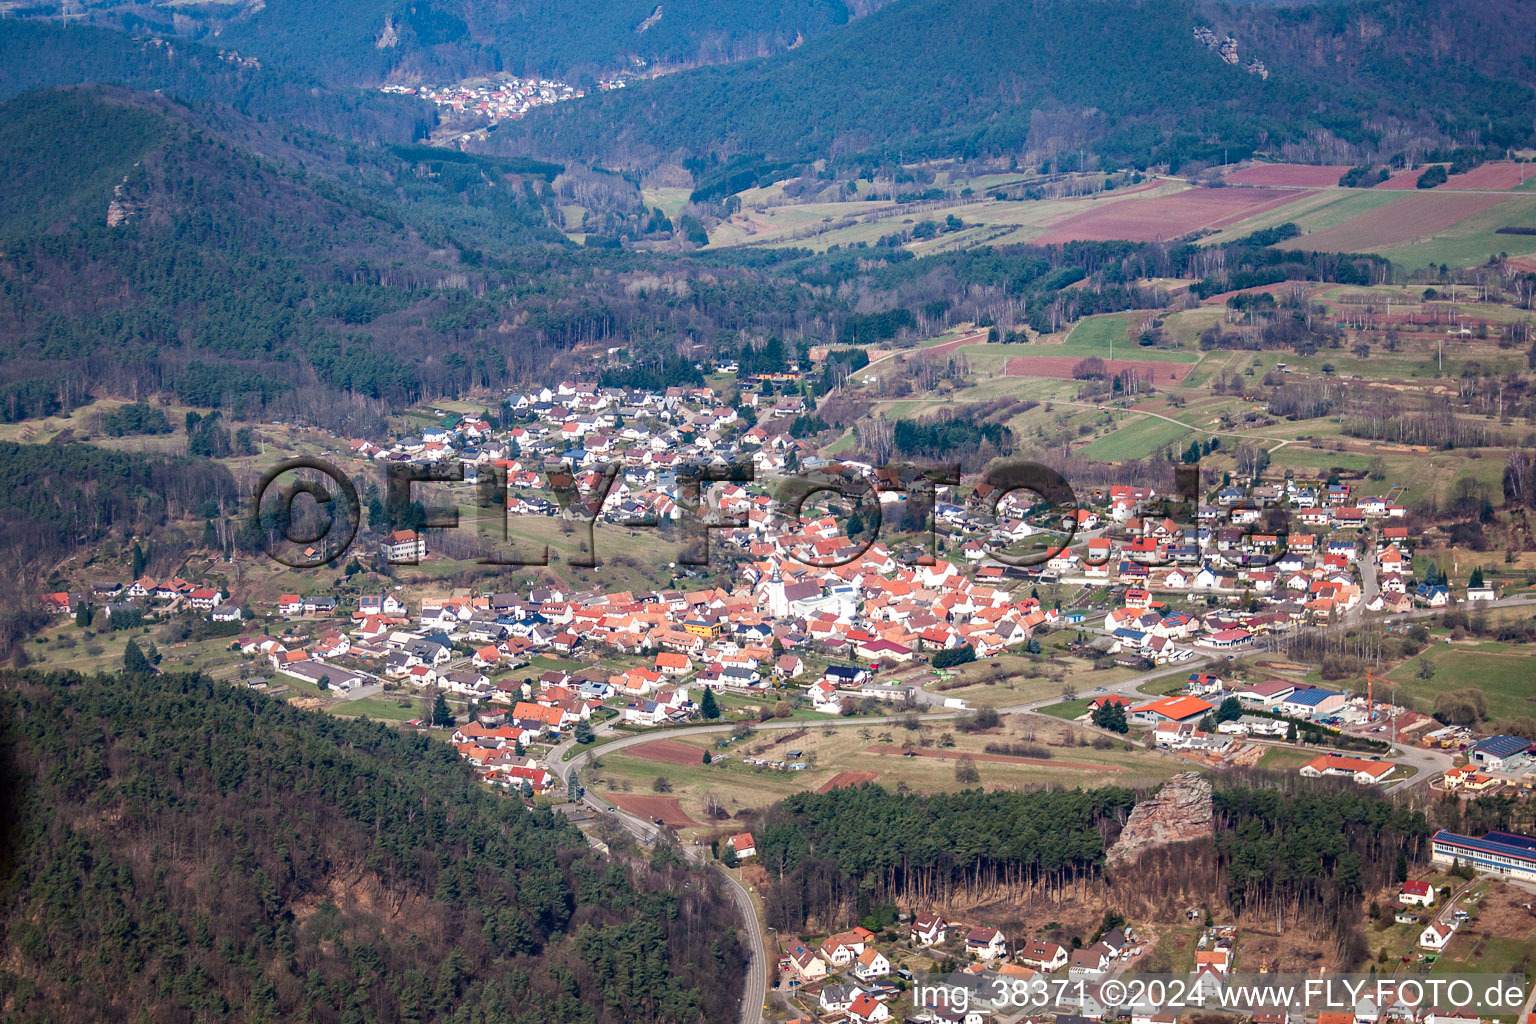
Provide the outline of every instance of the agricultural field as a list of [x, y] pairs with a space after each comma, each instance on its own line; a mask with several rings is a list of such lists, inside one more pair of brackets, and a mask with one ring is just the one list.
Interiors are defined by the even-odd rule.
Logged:
[[1228, 224], [1293, 202], [1306, 194], [1286, 190], [1197, 188], [1174, 194], [1136, 199], [1129, 203], [1083, 212], [1053, 225], [1050, 231], [1035, 240], [1038, 245], [1086, 240], [1108, 240], [1155, 241], [1175, 238], [1198, 231], [1220, 229]]
[[[1046, 785], [1152, 785], [1179, 771], [1180, 762], [1163, 754], [1115, 744], [1105, 751], [1076, 742], [1089, 734], [1036, 717], [1013, 715], [991, 732], [965, 734], [948, 722], [924, 722], [915, 730], [896, 725], [808, 723], [804, 733], [765, 731], [734, 743], [709, 736], [669, 740], [651, 756], [644, 755], [650, 743], [601, 758], [595, 774], [589, 766], [583, 777], [588, 785], [617, 799], [658, 796], [676, 800], [683, 815], [695, 822], [709, 822], [712, 802], [730, 816], [770, 804], [794, 792], [847, 783], [873, 772], [873, 781], [890, 788], [903, 784], [919, 792], [953, 791], [976, 785], [956, 781], [956, 764], [961, 755], [972, 755], [983, 788], [1010, 789]], [[741, 762], [744, 755], [783, 760], [793, 748], [811, 768], [797, 773], [750, 766]], [[989, 759], [984, 747], [988, 744], [1027, 744], [1050, 755], [1035, 760], [998, 754]], [[686, 744], [699, 752], [695, 764], [680, 764], [673, 744]], [[701, 763], [706, 749], [716, 758], [710, 765]], [[658, 776], [665, 780], [663, 792], [656, 789]], [[908, 745], [922, 753], [907, 757]]]
[[1324, 226], [1299, 224], [1306, 233], [1280, 245], [1287, 249], [1379, 253], [1410, 270], [1442, 264], [1464, 266], [1485, 261], [1490, 253], [1525, 254], [1536, 250], [1536, 236], [1496, 234], [1497, 228], [1504, 226], [1536, 227], [1536, 198], [1519, 192], [1506, 195], [1484, 192], [1448, 192], [1440, 190], [1378, 193], [1386, 198], [1346, 219]]
[[1309, 193], [1289, 204], [1243, 218], [1202, 239], [1206, 244], [1218, 244], [1233, 241], [1258, 231], [1293, 222], [1304, 232], [1316, 232], [1338, 225], [1400, 198], [1399, 194], [1372, 190], [1353, 190], [1331, 189]]
[[1436, 642], [1419, 654], [1394, 668], [1386, 676], [1408, 698], [1424, 709], [1432, 709], [1436, 696], [1445, 692], [1473, 688], [1481, 690], [1485, 696], [1489, 720], [1519, 717], [1536, 717], [1536, 694], [1531, 683], [1536, 677], [1536, 652], [1530, 646], [1487, 642], [1470, 646], [1459, 643]]
[[1468, 266], [1484, 262], [1493, 254], [1525, 255], [1536, 252], [1536, 235], [1498, 233], [1500, 227], [1536, 228], [1536, 196], [1525, 196], [1501, 201], [1458, 222], [1416, 244], [1391, 247], [1380, 250], [1382, 255], [1410, 270], [1443, 264], [1451, 266]]
[[[944, 689], [925, 678], [919, 680], [929, 691], [947, 698], [960, 698], [973, 707], [1005, 707], [1058, 697], [1068, 685], [1080, 692], [1116, 683], [1134, 673], [1124, 667], [1096, 671], [1089, 662], [1073, 657], [1065, 658], [1065, 670], [1060, 662], [1038, 662], [1029, 656], [1004, 654], [991, 659], [970, 663], [955, 669]], [[954, 683], [964, 684], [949, 688]]]
[[[1415, 188], [1423, 168], [1402, 172], [1374, 188], [1340, 188], [1337, 181], [1347, 168], [1336, 165], [1256, 164], [1227, 173], [1224, 188], [1199, 187], [1178, 179], [1156, 178], [1133, 187], [1058, 198], [1016, 200], [987, 195], [988, 182], [1018, 184], [1018, 174], [950, 183], [948, 172], [938, 171], [935, 184], [963, 184], [970, 193], [950, 191], [948, 200], [907, 205], [874, 196], [867, 182], [848, 201], [798, 203], [784, 193], [784, 182], [739, 193], [743, 209], [711, 229], [711, 247], [748, 245], [793, 246], [824, 250], [832, 246], [869, 245], [924, 221], [957, 217], [964, 226], [905, 243], [916, 256], [975, 247], [1025, 243], [1047, 245], [1079, 240], [1157, 241], [1198, 233], [1205, 244], [1228, 242], [1263, 229], [1294, 222], [1303, 232], [1288, 248], [1348, 252], [1379, 252], [1410, 269], [1441, 264], [1471, 266], [1501, 252], [1517, 256], [1536, 252], [1536, 236], [1496, 235], [1499, 226], [1530, 226], [1536, 165], [1503, 161], [1484, 164], [1430, 191]], [[648, 203], [675, 217], [687, 198], [683, 189], [654, 189], [643, 192]], [[579, 227], [580, 207], [567, 212], [567, 232]]]
[[858, 198], [843, 202], [792, 203], [785, 198], [781, 184], [739, 193], [743, 209], [715, 227], [709, 236], [712, 248], [743, 245], [794, 246], [823, 250], [832, 246], [867, 245], [926, 220], [942, 221], [952, 214], [965, 226], [907, 243], [907, 247], [919, 255], [984, 245], [1051, 244], [1075, 240], [1153, 240], [1224, 228], [1231, 223], [1303, 200], [1310, 192], [1289, 188], [1209, 189], [1170, 179], [1155, 179], [1136, 186], [1072, 197], [1019, 200], [988, 198], [972, 184], [972, 195], [935, 203], [898, 204], [888, 200]]
[[1097, 461], [1123, 461], [1146, 458], [1166, 448], [1188, 443], [1192, 428], [1162, 419], [1132, 413], [1119, 420], [1119, 424], [1115, 429], [1078, 450], [1078, 454]]

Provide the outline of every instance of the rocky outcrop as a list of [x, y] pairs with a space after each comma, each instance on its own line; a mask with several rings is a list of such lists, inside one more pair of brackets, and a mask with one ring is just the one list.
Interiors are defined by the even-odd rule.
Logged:
[[1122, 832], [1108, 852], [1110, 863], [1135, 861], [1146, 850], [1156, 846], [1210, 837], [1213, 833], [1212, 787], [1209, 781], [1197, 773], [1190, 772], [1175, 775], [1150, 799], [1140, 802], [1134, 807]]
[[140, 212], [140, 205], [131, 198], [128, 191], [129, 176], [125, 175], [122, 182], [114, 187], [113, 197], [108, 206], [106, 217], [107, 227], [117, 227], [126, 223]]
[[383, 28], [376, 39], [375, 44], [377, 49], [393, 48], [399, 44], [399, 33], [392, 14], [386, 16]]

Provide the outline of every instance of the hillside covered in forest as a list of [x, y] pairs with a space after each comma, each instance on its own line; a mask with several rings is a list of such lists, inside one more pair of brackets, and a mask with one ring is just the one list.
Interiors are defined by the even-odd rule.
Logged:
[[69, 23], [6, 17], [0, 20], [0, 100], [35, 90], [89, 83], [108, 83], [146, 91], [162, 91], [183, 101], [221, 103], [244, 113], [371, 142], [409, 143], [425, 136], [437, 123], [436, 113], [430, 105], [410, 97], [352, 88], [328, 87], [319, 77], [277, 61], [246, 60], [209, 44]]
[[[413, 353], [375, 349], [357, 328], [386, 314], [465, 288], [483, 250], [503, 251], [515, 244], [529, 251], [569, 244], [548, 225], [543, 193], [559, 166], [478, 158], [411, 146], [363, 146], [306, 133], [215, 106], [193, 107], [162, 97], [98, 85], [29, 93], [0, 104], [0, 169], [9, 185], [0, 201], [0, 270], [7, 281], [0, 326], [10, 367], [0, 402], [7, 420], [66, 411], [85, 382], [131, 393], [130, 378], [170, 389], [194, 405], [220, 405], [230, 393], [265, 401], [309, 387], [332, 387], [372, 397], [410, 397], [426, 373], [468, 374], [489, 357], [457, 353], [427, 332], [430, 307], [414, 320], [419, 329]], [[395, 323], [392, 335], [410, 334], [413, 323]]]
[[[1471, 142], [1508, 146], [1528, 141], [1536, 99], [1526, 72], [1536, 44], [1536, 11], [1506, 0], [1465, 9], [1416, 0], [1364, 0], [1296, 6], [1178, 2], [904, 0], [785, 54], [671, 76], [586, 101], [543, 110], [497, 138], [497, 144], [619, 165], [646, 166], [684, 154], [699, 162], [750, 154], [773, 160], [995, 156], [1025, 150], [1059, 156], [1068, 169], [1093, 153], [1112, 165], [1239, 160], [1252, 152], [1296, 145], [1298, 158], [1339, 161], [1353, 152]], [[1231, 35], [1230, 63], [1219, 46]]]
[[[592, 86], [597, 74], [721, 62], [780, 52], [880, 7], [886, 0], [792, 0], [768, 5], [739, 0], [709, 3], [698, 0], [536, 0], [513, 4], [490, 4], [467, 0], [420, 0], [407, 4], [384, 0], [347, 3], [270, 0], [261, 4], [191, 5], [170, 2], [93, 4], [89, 15], [96, 23], [136, 33], [152, 32], [236, 48], [265, 62], [308, 72], [335, 84], [376, 85], [387, 78], [445, 80], [506, 70], [521, 75], [556, 77]], [[29, 4], [29, 15], [47, 17], [60, 14], [63, 5]]]
[[342, 721], [196, 676], [12, 675], [0, 681], [0, 759], [7, 826], [0, 905], [5, 967], [0, 972], [0, 1014], [15, 1021], [188, 1021], [202, 1019], [347, 1021], [698, 1022], [731, 1019], [740, 996], [742, 957], [730, 904], [712, 881], [663, 850], [646, 860], [600, 858], [564, 818], [481, 789], [447, 745], [363, 721]]

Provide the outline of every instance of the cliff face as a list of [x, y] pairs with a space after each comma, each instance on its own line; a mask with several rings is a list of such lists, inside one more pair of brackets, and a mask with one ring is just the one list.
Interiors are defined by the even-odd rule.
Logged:
[[1151, 847], [1209, 837], [1213, 834], [1212, 788], [1210, 782], [1199, 774], [1191, 772], [1176, 775], [1165, 784], [1152, 799], [1141, 802], [1134, 807], [1123, 832], [1107, 853], [1110, 863], [1134, 862], [1145, 851]]

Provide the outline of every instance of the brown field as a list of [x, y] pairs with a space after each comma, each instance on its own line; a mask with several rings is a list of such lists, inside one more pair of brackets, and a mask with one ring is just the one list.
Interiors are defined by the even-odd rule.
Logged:
[[1450, 175], [1447, 181], [1441, 188], [1462, 189], [1486, 189], [1505, 190], [1517, 187], [1534, 172], [1531, 166], [1510, 161], [1497, 161], [1484, 164], [1465, 173]]
[[[939, 345], [917, 350], [922, 353], [935, 356], [946, 355], [965, 345], [980, 344], [986, 342], [988, 331], [980, 330], [956, 338]], [[874, 357], [870, 356], [872, 362]]]
[[854, 787], [875, 780], [878, 776], [877, 772], [858, 770], [845, 770], [840, 772], [821, 786], [816, 792], [827, 793], [837, 788]]
[[1219, 228], [1227, 224], [1297, 200], [1312, 193], [1305, 191], [1288, 191], [1278, 194], [1259, 190], [1194, 188], [1176, 194], [1113, 204], [1070, 217], [1054, 225], [1050, 232], [1032, 241], [1037, 245], [1058, 244], [1077, 240], [1096, 241], [1114, 240], [1155, 241], [1179, 237], [1196, 231]]
[[628, 794], [606, 793], [606, 798], [624, 811], [643, 818], [649, 821], [659, 817], [667, 826], [677, 828], [696, 826], [701, 824], [690, 817], [684, 812], [677, 797], [663, 796], [640, 796]]
[[[1528, 166], [1509, 161], [1497, 161], [1481, 165], [1465, 173], [1450, 175], [1447, 181], [1433, 191], [1470, 189], [1508, 190], [1516, 187], [1536, 172]], [[1421, 167], [1414, 170], [1403, 171], [1393, 175], [1389, 180], [1376, 186], [1377, 189], [1415, 190], [1417, 181], [1425, 168]]]
[[702, 755], [699, 747], [676, 740], [658, 740], [629, 748], [626, 753], [648, 760], [677, 765], [693, 765], [701, 763]]
[[1417, 180], [1423, 172], [1423, 168], [1415, 170], [1402, 171], [1392, 175], [1387, 181], [1374, 186], [1378, 190], [1384, 189], [1393, 190], [1415, 190]]
[[1251, 294], [1265, 292], [1280, 298], [1289, 294], [1292, 288], [1299, 286], [1305, 288], [1309, 287], [1306, 282], [1288, 281], [1283, 281], [1270, 284], [1235, 290], [1214, 294], [1201, 300], [1201, 305], [1223, 307], [1232, 296], [1241, 293]]
[[[1048, 356], [1018, 356], [1008, 359], [1005, 370], [1005, 376], [1072, 379], [1073, 370], [1082, 359], [1074, 357]], [[1195, 366], [1191, 363], [1172, 363], [1125, 360], [1104, 360], [1107, 374], [1113, 375], [1134, 372], [1141, 379], [1163, 384], [1175, 384], [1182, 381]]]
[[[1018, 756], [970, 752], [958, 750], [915, 747], [911, 750], [916, 756], [946, 759], [970, 758], [974, 761], [1058, 767], [1086, 771], [1117, 773], [1126, 770], [1118, 766]], [[866, 753], [890, 755], [901, 755], [907, 752], [906, 748], [889, 745], [875, 745], [864, 748]]]
[[1225, 181], [1229, 184], [1264, 186], [1317, 188], [1336, 185], [1343, 174], [1350, 170], [1350, 166], [1287, 164], [1257, 164], [1225, 176]]
[[1348, 252], [1363, 252], [1405, 243], [1445, 229], [1502, 201], [1500, 196], [1491, 194], [1446, 193], [1434, 190], [1407, 197], [1361, 214], [1331, 228], [1298, 237], [1281, 244], [1280, 248]]

